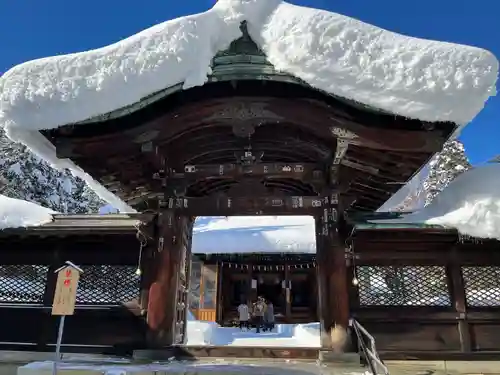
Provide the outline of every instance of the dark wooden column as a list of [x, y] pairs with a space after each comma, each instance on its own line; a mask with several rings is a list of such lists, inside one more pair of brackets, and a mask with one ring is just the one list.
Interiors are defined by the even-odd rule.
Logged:
[[322, 331], [322, 347], [331, 347], [330, 330], [335, 327], [344, 329], [347, 333], [349, 318], [349, 292], [347, 280], [347, 267], [345, 255], [345, 245], [339, 234], [339, 222], [341, 218], [342, 209], [339, 204], [339, 198], [336, 188], [338, 184], [338, 164], [333, 164], [330, 170], [330, 191], [324, 195], [328, 196], [325, 208], [321, 217], [316, 217], [317, 264], [320, 318]]
[[332, 255], [328, 245], [329, 243], [327, 236], [322, 233], [323, 229], [325, 228], [324, 223], [321, 217], [316, 217], [316, 232], [317, 272], [318, 300], [320, 326], [321, 328], [321, 343], [322, 347], [330, 347], [331, 345], [329, 334], [329, 331], [334, 324], [333, 308], [331, 302], [335, 297], [332, 293], [333, 289], [329, 282], [331, 280], [328, 276], [333, 270]]
[[149, 294], [152, 283], [156, 280], [156, 269], [155, 254], [157, 250], [157, 243], [149, 241], [145, 247], [142, 250], [141, 264], [138, 266], [141, 271], [140, 292], [139, 301], [139, 305], [142, 311], [147, 311], [149, 298]]
[[217, 287], [216, 296], [217, 294], [216, 302], [217, 300], [216, 307], [216, 322], [222, 324], [224, 305], [224, 298], [225, 294], [223, 290], [223, 286], [225, 281], [224, 278], [224, 274], [223, 270], [222, 262], [217, 262]]
[[182, 245], [182, 237], [183, 224], [180, 217], [176, 217], [167, 211], [159, 213], [157, 220], [157, 247], [155, 255], [156, 271], [155, 281], [151, 284], [149, 295], [147, 321], [149, 327], [148, 338], [148, 346], [155, 348], [161, 347], [170, 346], [176, 343], [176, 329], [178, 302], [178, 284], [180, 273]]
[[247, 303], [250, 309], [252, 305], [256, 300], [257, 296], [257, 290], [254, 288], [252, 288], [252, 282], [254, 274], [253, 273], [253, 265], [251, 262], [248, 266], [247, 275]]
[[335, 298], [333, 298], [333, 311], [335, 324], [342, 326], [345, 330], [348, 326], [350, 313], [349, 308], [349, 290], [347, 272], [347, 267], [345, 253], [345, 246], [344, 241], [342, 241], [336, 229], [332, 231], [329, 237], [332, 254], [332, 271], [329, 275], [329, 283], [332, 287], [332, 291]]
[[285, 320], [286, 322], [290, 322], [291, 317], [292, 313], [291, 308], [291, 290], [290, 269], [290, 265], [286, 263], [285, 262], [284, 274], [285, 288], [283, 288], [285, 305]]
[[447, 266], [447, 273], [451, 299], [457, 313], [458, 329], [460, 341], [461, 349], [462, 352], [471, 352], [471, 341], [469, 325], [467, 319], [467, 312], [465, 288], [463, 280], [463, 276], [461, 270], [461, 266], [458, 259], [458, 254], [456, 246], [453, 246], [450, 252], [449, 262]]

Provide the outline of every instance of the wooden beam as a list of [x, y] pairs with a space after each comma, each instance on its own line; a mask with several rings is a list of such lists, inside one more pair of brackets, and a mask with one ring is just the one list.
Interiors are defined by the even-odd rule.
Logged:
[[168, 173], [168, 177], [172, 179], [181, 179], [190, 181], [211, 178], [232, 178], [236, 179], [241, 177], [250, 176], [258, 176], [268, 178], [292, 178], [301, 180], [305, 178], [312, 178], [313, 175], [322, 174], [323, 166], [312, 163], [306, 163], [296, 162], [294, 163], [257, 163], [249, 165], [235, 164], [219, 164], [185, 165], [183, 170], [172, 170]]
[[285, 262], [284, 273], [285, 288], [282, 288], [284, 294], [285, 308], [285, 316], [286, 322], [290, 322], [291, 312], [291, 303], [290, 276], [290, 267], [288, 263], [289, 262]]
[[328, 197], [316, 196], [266, 197], [216, 197], [212, 196], [200, 198], [184, 197], [174, 197], [170, 196], [162, 199], [160, 203], [160, 207], [175, 213], [176, 215], [199, 216], [211, 216], [218, 215], [222, 216], [239, 215], [304, 215], [322, 212], [325, 202]]

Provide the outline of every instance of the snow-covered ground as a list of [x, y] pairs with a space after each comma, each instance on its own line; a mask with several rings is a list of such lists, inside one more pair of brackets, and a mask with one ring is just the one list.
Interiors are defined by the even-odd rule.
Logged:
[[234, 216], [232, 217], [200, 217], [196, 219], [194, 230], [192, 248], [193, 253], [209, 254], [214, 253], [256, 253], [260, 252], [281, 253], [316, 253], [315, 238], [315, 226], [314, 219], [308, 216]]
[[7, 228], [15, 228], [33, 226], [38, 226], [52, 221], [52, 216], [55, 212], [49, 209], [27, 201], [10, 198], [0, 194], [0, 230]]
[[206, 322], [194, 321], [188, 323], [188, 338], [187, 345], [216, 346], [255, 346], [278, 347], [320, 347], [319, 323], [313, 323], [301, 325], [294, 325], [280, 324], [271, 332], [262, 332], [258, 334], [254, 330], [248, 331], [240, 331], [239, 328], [227, 327], [221, 327], [212, 322]]
[[310, 347], [315, 348], [320, 347], [320, 328], [319, 323], [299, 324], [295, 325], [289, 324], [278, 324], [272, 332], [263, 332], [256, 334], [255, 329], [248, 331], [240, 331], [239, 328], [227, 327], [222, 327], [213, 322], [205, 322], [193, 320], [188, 320], [187, 327], [187, 345], [206, 346], [255, 346], [278, 347]]
[[439, 225], [451, 228], [455, 228], [462, 234], [482, 238], [491, 238], [500, 240], [500, 189], [500, 164], [496, 163], [473, 168], [460, 175], [454, 180], [427, 206], [420, 210], [397, 219], [372, 221], [380, 223], [421, 223]]
[[411, 118], [432, 121], [450, 121], [462, 126], [471, 121], [483, 107], [486, 100], [496, 92], [498, 62], [492, 54], [479, 48], [407, 37], [331, 12], [292, 5], [280, 0], [219, 0], [212, 9], [202, 13], [161, 23], [131, 37], [104, 48], [68, 55], [45, 58], [25, 63], [11, 69], [0, 78], [0, 124], [11, 139], [27, 145], [31, 150], [57, 168], [67, 168], [86, 181], [104, 199], [123, 212], [133, 212], [130, 208], [70, 161], [57, 159], [54, 148], [38, 131], [80, 122], [129, 106], [154, 93], [179, 84], [185, 89], [205, 84], [211, 72], [211, 60], [218, 51], [226, 49], [232, 41], [241, 36], [240, 23], [246, 19], [250, 35], [277, 69], [300, 78], [312, 86], [328, 93], [356, 101], [377, 109]]

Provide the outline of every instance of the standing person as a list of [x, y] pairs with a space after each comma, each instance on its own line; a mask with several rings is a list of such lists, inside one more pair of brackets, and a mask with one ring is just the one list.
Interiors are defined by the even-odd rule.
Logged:
[[250, 316], [249, 309], [247, 304], [242, 302], [238, 307], [239, 325], [240, 331], [244, 328], [249, 329], [249, 320]]
[[255, 318], [256, 332], [256, 333], [260, 333], [260, 329], [262, 328], [263, 324], [263, 320], [265, 308], [265, 303], [263, 298], [262, 297], [258, 297], [257, 302], [254, 304], [253, 309], [253, 314]]
[[269, 301], [265, 310], [264, 316], [265, 326], [266, 330], [272, 331], [274, 328], [275, 323], [274, 308], [272, 301]]

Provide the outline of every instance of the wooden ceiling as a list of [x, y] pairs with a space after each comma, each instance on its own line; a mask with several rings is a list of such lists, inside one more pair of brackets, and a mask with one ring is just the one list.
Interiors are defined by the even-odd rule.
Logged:
[[[124, 200], [136, 205], [166, 191], [164, 176], [177, 176], [176, 180], [185, 196], [200, 196], [226, 193], [231, 189], [235, 190], [241, 179], [221, 178], [218, 174], [182, 184], [185, 165], [198, 165], [237, 164], [239, 155], [250, 149], [260, 163], [306, 163], [325, 173], [335, 160], [340, 164], [340, 192], [345, 204], [354, 210], [375, 210], [395, 192], [440, 148], [455, 126], [450, 123], [428, 123], [371, 111], [357, 104], [334, 98], [298, 84], [248, 80], [249, 81], [209, 83], [201, 87], [175, 93], [126, 116], [100, 122], [68, 126], [44, 132], [45, 136], [55, 144], [59, 157], [68, 157]], [[279, 195], [315, 195], [321, 193], [315, 185], [302, 179], [276, 176], [272, 178], [254, 179], [264, 193]], [[258, 193], [253, 189], [245, 194]]]

